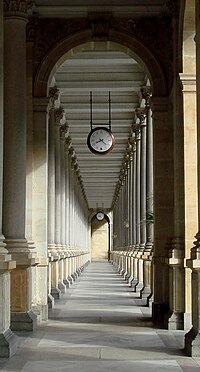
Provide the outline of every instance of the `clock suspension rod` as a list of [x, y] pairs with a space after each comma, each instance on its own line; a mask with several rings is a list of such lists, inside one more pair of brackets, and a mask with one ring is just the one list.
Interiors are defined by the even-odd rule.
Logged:
[[111, 130], [111, 103], [110, 90], [109, 93], [109, 130]]
[[92, 114], [92, 90], [90, 93], [90, 121], [91, 131], [92, 129], [92, 119], [93, 121]]

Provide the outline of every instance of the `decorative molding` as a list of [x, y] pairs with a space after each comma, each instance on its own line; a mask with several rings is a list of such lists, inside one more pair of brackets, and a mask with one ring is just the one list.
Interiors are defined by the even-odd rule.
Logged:
[[111, 14], [110, 13], [106, 14], [107, 13], [98, 14], [94, 13], [90, 13], [88, 19], [89, 17], [89, 22], [92, 33], [93, 39], [96, 40], [101, 41], [105, 41], [109, 39], [109, 32], [110, 26]]
[[4, 7], [4, 14], [6, 17], [9, 16], [16, 16], [26, 17], [28, 16], [28, 12], [33, 6], [33, 1], [31, 0], [5, 0], [3, 1]]

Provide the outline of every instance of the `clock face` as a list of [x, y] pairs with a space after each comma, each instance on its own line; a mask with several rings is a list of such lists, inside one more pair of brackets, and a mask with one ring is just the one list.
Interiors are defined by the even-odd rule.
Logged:
[[105, 154], [111, 151], [114, 145], [115, 141], [114, 135], [113, 134], [109, 129], [102, 127], [97, 127], [90, 132], [87, 139], [87, 143], [90, 150], [91, 151], [96, 154]]
[[99, 212], [96, 214], [96, 218], [100, 221], [103, 220], [104, 216], [104, 213], [103, 212]]

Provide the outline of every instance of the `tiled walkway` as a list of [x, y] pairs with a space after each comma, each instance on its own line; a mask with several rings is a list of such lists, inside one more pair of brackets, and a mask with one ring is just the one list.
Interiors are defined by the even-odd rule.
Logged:
[[158, 372], [181, 372], [179, 371], [190, 372], [200, 371], [200, 358], [195, 359], [184, 356], [183, 347], [184, 331], [171, 331], [154, 329], [150, 317], [150, 309], [141, 305], [141, 300], [137, 299], [137, 294], [132, 292], [110, 263], [98, 261], [89, 265], [74, 284], [49, 313], [49, 320], [47, 324], [40, 324], [35, 332], [26, 336], [20, 334], [19, 338], [21, 344], [16, 354], [9, 360], [0, 359], [0, 371], [6, 371], [41, 372], [45, 371], [52, 372], [64, 371], [69, 372]]

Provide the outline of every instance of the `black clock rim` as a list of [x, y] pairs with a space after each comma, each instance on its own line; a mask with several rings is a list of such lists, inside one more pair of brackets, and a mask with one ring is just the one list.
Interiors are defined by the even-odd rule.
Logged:
[[[100, 155], [104, 155], [110, 152], [113, 148], [115, 144], [115, 139], [114, 135], [110, 129], [103, 127], [97, 127], [93, 129], [92, 129], [88, 135], [87, 140], [87, 145], [91, 152], [93, 152], [95, 154]], [[109, 149], [105, 151], [101, 152], [98, 151], [93, 148], [90, 143], [90, 139], [92, 134], [96, 131], [98, 130], [102, 130], [106, 131], [111, 135], [112, 139], [112, 143]]]

